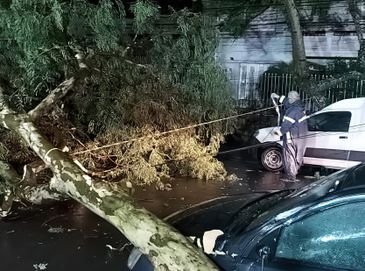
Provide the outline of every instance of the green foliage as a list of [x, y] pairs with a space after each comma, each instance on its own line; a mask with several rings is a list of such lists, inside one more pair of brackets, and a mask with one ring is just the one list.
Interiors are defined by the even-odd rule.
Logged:
[[16, 164], [21, 163], [29, 163], [31, 158], [33, 158], [32, 153], [29, 149], [15, 132], [8, 131], [6, 130], [0, 129], [0, 136], [1, 140], [0, 145], [0, 160], [5, 161]]
[[338, 58], [334, 60], [327, 65], [327, 72], [335, 76], [336, 76], [344, 74], [355, 71], [365, 74], [365, 67], [357, 60], [346, 60]]
[[[189, 112], [198, 119], [208, 112], [216, 112], [216, 116], [228, 113], [232, 107], [227, 81], [224, 74], [216, 64], [214, 58], [215, 49], [217, 44], [214, 18], [202, 16], [185, 11], [174, 13], [170, 20], [177, 22], [177, 31], [174, 36], [166, 34], [154, 24], [158, 16], [158, 7], [145, 0], [138, 1], [131, 7], [135, 17], [134, 22], [136, 34], [148, 33], [153, 40], [152, 44], [136, 44], [148, 52], [142, 61], [149, 65], [144, 69], [125, 62], [125, 48], [131, 46], [129, 35], [125, 33], [126, 21], [124, 7], [120, 1], [103, 0], [97, 5], [91, 4], [84, 0], [46, 0], [40, 1], [12, 0], [5, 6], [0, 6], [0, 31], [2, 39], [0, 43], [0, 64], [5, 68], [0, 71], [0, 80], [8, 83], [8, 93], [12, 103], [16, 104], [17, 110], [28, 109], [38, 102], [54, 87], [75, 72], [77, 68], [76, 53], [83, 53], [94, 70], [100, 73], [94, 73], [87, 86], [92, 92], [90, 96], [96, 99], [93, 104], [100, 108], [100, 124], [104, 123], [116, 111], [120, 117], [123, 106], [117, 104], [118, 110], [107, 106], [112, 98], [124, 99], [128, 91], [123, 92], [125, 85], [136, 85], [154, 73], [161, 77], [162, 84], [170, 84], [181, 89]], [[137, 48], [132, 48], [127, 54], [132, 61]], [[105, 98], [107, 103], [101, 102]], [[140, 58], [135, 62], [141, 62]]]
[[12, 0], [8, 6], [0, 6], [0, 64], [3, 68], [0, 72], [0, 78], [8, 83], [12, 93], [8, 93], [12, 102], [16, 104], [18, 110], [32, 106], [46, 95], [48, 91], [52, 89], [66, 77], [75, 71], [76, 63], [74, 55], [80, 51], [85, 51], [89, 49], [97, 49], [103, 51], [110, 51], [116, 49], [123, 34], [124, 12], [122, 4], [118, 2], [118, 10], [112, 5], [113, 1], [103, 0], [97, 6], [82, 0], [65, 1], [59, 0], [28, 1], [24, 0]]
[[208, 112], [215, 112], [211, 117], [217, 117], [229, 113], [232, 107], [232, 101], [228, 81], [225, 75], [215, 60], [215, 50], [217, 46], [217, 42], [218, 32], [215, 26], [215, 18], [207, 16], [194, 14], [185, 10], [173, 14], [173, 20], [177, 20], [177, 36], [168, 36], [158, 33], [153, 38], [156, 42], [150, 53], [152, 61], [165, 80], [181, 87], [186, 94], [187, 104], [190, 106], [187, 111], [203, 115]]
[[[95, 51], [90, 64], [97, 72], [93, 72], [89, 79], [88, 92], [77, 92], [75, 101], [82, 101], [82, 103], [72, 105], [74, 113], [91, 134], [95, 135], [110, 128], [123, 127], [129, 125], [140, 127], [144, 125], [155, 125], [156, 129], [162, 130], [171, 129], [186, 124], [225, 116], [231, 113], [233, 107], [228, 80], [220, 67], [216, 64], [214, 56], [217, 43], [217, 31], [212, 18], [191, 13], [187, 11], [181, 11], [172, 15], [170, 20], [177, 22], [178, 27], [175, 34], [167, 34], [156, 27], [150, 35], [152, 43], [148, 41], [147, 46], [143, 38], [136, 41], [136, 45], [127, 52], [128, 62], [125, 58], [125, 50], [115, 50], [109, 54], [105, 54]], [[137, 56], [139, 47], [145, 50], [142, 56]], [[221, 131], [222, 125], [217, 127]], [[137, 10], [136, 5], [132, 9]]]
[[149, 1], [143, 0], [138, 0], [132, 5], [131, 10], [134, 15], [134, 20], [135, 32], [138, 34], [151, 33], [154, 29], [154, 24], [157, 19], [158, 19], [159, 15], [159, 11], [157, 6], [153, 4]]
[[220, 0], [222, 3], [221, 18], [223, 19], [221, 23], [221, 30], [228, 32], [232, 34], [237, 37], [242, 35], [247, 29], [250, 23], [257, 17], [269, 8], [273, 6], [276, 6], [281, 3], [281, 0], [248, 0], [244, 1], [236, 0], [230, 0], [226, 1]]
[[[97, 4], [92, 4], [85, 0], [12, 0], [6, 5], [0, 5], [0, 64], [5, 68], [0, 71], [0, 84], [6, 83], [7, 96], [17, 110], [27, 110], [39, 102], [57, 85], [67, 78], [79, 72], [76, 54], [83, 55], [83, 62], [87, 65], [86, 78], [78, 82], [72, 95], [68, 96], [65, 102], [65, 114], [58, 115], [55, 109], [49, 123], [43, 119], [39, 125], [45, 135], [49, 135], [47, 126], [66, 130], [61, 135], [70, 134], [70, 127], [56, 124], [52, 125], [52, 118], [66, 118], [82, 131], [85, 137], [89, 136], [97, 140], [103, 138], [103, 145], [117, 140], [112, 135], [117, 131], [118, 139], [125, 140], [157, 131], [163, 131], [202, 121], [229, 115], [232, 110], [232, 104], [228, 81], [220, 67], [215, 63], [215, 51], [217, 44], [217, 31], [214, 18], [195, 14], [187, 11], [173, 12], [169, 20], [177, 25], [175, 33], [169, 35], [159, 27], [159, 8], [147, 0], [139, 0], [132, 6], [134, 33], [127, 32], [127, 21], [122, 1], [102, 0]], [[204, 157], [196, 157], [191, 161], [185, 163], [187, 171], [199, 178], [209, 178], [224, 174], [222, 166], [204, 149], [217, 132], [225, 132], [226, 123], [190, 131], [190, 136], [194, 137], [194, 146], [199, 146]], [[146, 155], [154, 150], [153, 143], [148, 143], [145, 152], [136, 152], [136, 164], [127, 165], [131, 172], [124, 174], [134, 178], [138, 173], [138, 168], [145, 168], [150, 180], [159, 179], [157, 166], [148, 160], [144, 161]], [[208, 173], [198, 167], [199, 162], [207, 168], [210, 163], [213, 169]], [[108, 169], [114, 158], [110, 158], [100, 167]], [[78, 142], [72, 138], [65, 144], [73, 148]], [[132, 159], [133, 155], [118, 153], [125, 159]], [[98, 164], [91, 159], [87, 163], [91, 166]], [[62, 147], [64, 142], [54, 145]], [[160, 151], [169, 153], [172, 149]], [[81, 140], [84, 144], [88, 144], [87, 140]], [[186, 151], [185, 158], [190, 155]], [[162, 175], [168, 174], [162, 171]]]

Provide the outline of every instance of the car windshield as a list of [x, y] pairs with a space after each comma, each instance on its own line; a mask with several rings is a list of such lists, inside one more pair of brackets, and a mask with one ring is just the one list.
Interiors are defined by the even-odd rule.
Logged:
[[290, 190], [286, 190], [275, 193], [270, 194], [255, 201], [247, 206], [246, 205], [237, 211], [235, 215], [232, 218], [227, 225], [229, 225], [225, 231], [227, 233], [231, 236], [235, 236], [239, 235], [245, 231], [248, 225], [249, 225], [254, 221], [262, 214], [268, 210], [274, 205], [281, 201], [284, 197], [290, 194], [291, 192]]
[[296, 190], [285, 197], [285, 200], [281, 201], [277, 204], [259, 216], [246, 228], [247, 231], [252, 229], [262, 224], [275, 216], [275, 220], [281, 220], [299, 211], [304, 208], [308, 204], [335, 191], [337, 191], [341, 184], [347, 180], [352, 174], [353, 168], [350, 169], [342, 170], [335, 173]]
[[[262, 199], [249, 206], [242, 208], [235, 216], [227, 232], [234, 236], [253, 229], [271, 219], [280, 220], [285, 218], [299, 211], [308, 204], [326, 195], [347, 187], [350, 183], [354, 182], [355, 172], [362, 172], [356, 176], [365, 175], [365, 165], [361, 165], [355, 167], [337, 172], [294, 191], [283, 191]], [[365, 179], [360, 180], [365, 182]]]

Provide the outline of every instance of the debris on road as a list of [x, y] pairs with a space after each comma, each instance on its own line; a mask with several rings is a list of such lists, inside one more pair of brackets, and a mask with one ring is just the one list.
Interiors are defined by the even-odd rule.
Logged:
[[39, 270], [46, 270], [48, 265], [48, 263], [41, 263], [37, 264], [33, 264], [34, 270], [38, 271]]

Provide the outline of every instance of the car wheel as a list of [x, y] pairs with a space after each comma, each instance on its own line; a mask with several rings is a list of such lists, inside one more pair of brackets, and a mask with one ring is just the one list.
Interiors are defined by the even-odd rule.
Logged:
[[281, 149], [277, 147], [269, 147], [262, 152], [261, 157], [261, 162], [264, 168], [268, 170], [273, 172], [281, 170], [283, 167], [283, 155]]

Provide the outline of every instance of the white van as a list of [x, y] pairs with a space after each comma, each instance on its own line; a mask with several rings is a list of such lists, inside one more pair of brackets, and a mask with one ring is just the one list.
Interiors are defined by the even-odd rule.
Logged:
[[[298, 140], [303, 140], [305, 145], [304, 164], [336, 169], [346, 168], [360, 163], [365, 161], [365, 98], [355, 98], [351, 99], [345, 99], [330, 105], [319, 111], [309, 116], [307, 123], [308, 128], [306, 134]], [[265, 168], [271, 171], [278, 171], [283, 167], [282, 146], [282, 142], [279, 136], [274, 133], [275, 129], [281, 129], [278, 127], [268, 127], [256, 131], [254, 137], [261, 143], [265, 143], [263, 146], [258, 148], [258, 157]]]

